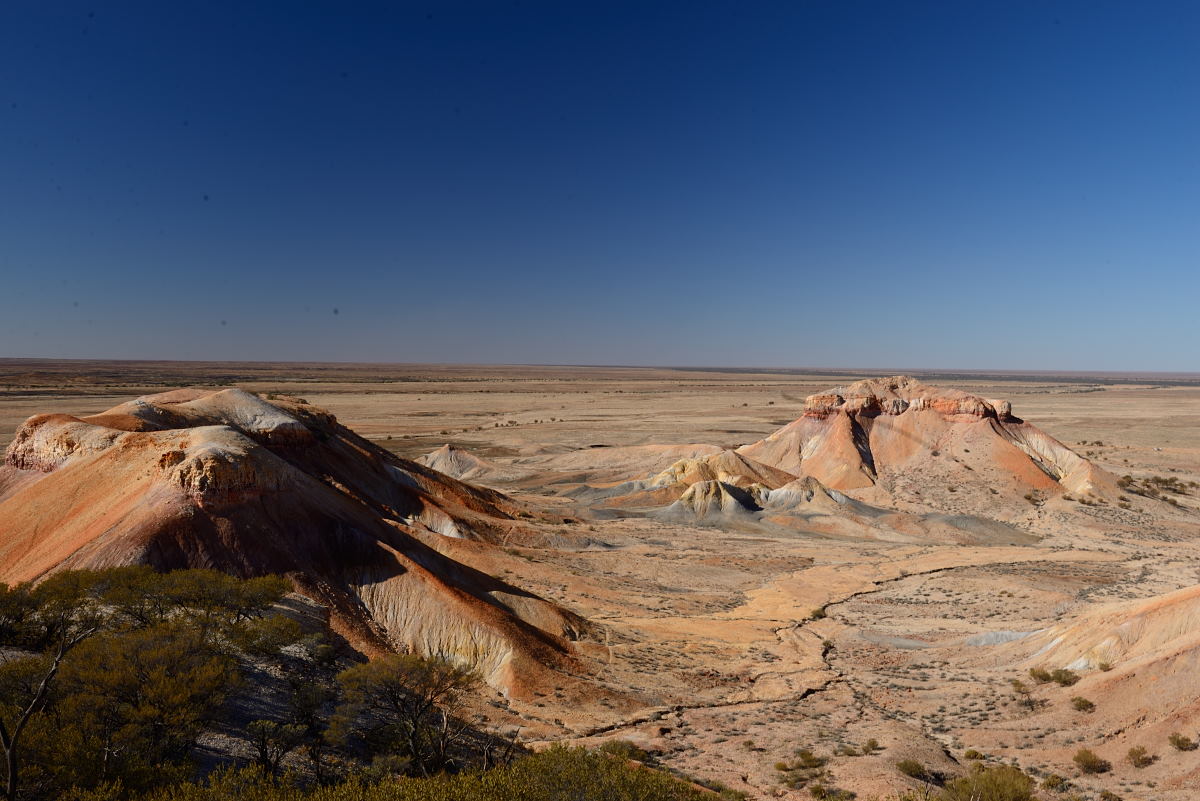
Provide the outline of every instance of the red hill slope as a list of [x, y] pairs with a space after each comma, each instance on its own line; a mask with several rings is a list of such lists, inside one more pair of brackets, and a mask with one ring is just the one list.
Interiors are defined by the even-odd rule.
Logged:
[[422, 543], [421, 538], [441, 536], [490, 540], [514, 528], [515, 503], [500, 493], [471, 486], [382, 450], [338, 423], [332, 415], [296, 400], [267, 401], [234, 388], [220, 391], [184, 390], [140, 398], [92, 417], [37, 415], [21, 425], [0, 469], [0, 582], [31, 581], [56, 570], [142, 563], [159, 568], [211, 567], [242, 576], [287, 574], [300, 591], [329, 606], [333, 626], [364, 650], [408, 649], [476, 664], [491, 684], [512, 689], [546, 666], [572, 660], [570, 642], [588, 627], [585, 621], [549, 602], [450, 559]]

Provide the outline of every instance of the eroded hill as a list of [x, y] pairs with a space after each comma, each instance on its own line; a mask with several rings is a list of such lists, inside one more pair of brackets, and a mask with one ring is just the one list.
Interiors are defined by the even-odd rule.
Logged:
[[238, 389], [184, 390], [143, 397], [94, 416], [42, 415], [27, 419], [8, 448], [0, 477], [0, 581], [31, 581], [59, 569], [148, 564], [160, 569], [207, 567], [243, 576], [288, 575], [298, 590], [329, 606], [333, 627], [364, 650], [411, 649], [424, 654], [449, 656], [477, 666], [496, 687], [521, 690], [543, 670], [573, 662], [572, 643], [590, 630], [586, 620], [519, 587], [455, 561], [428, 544], [444, 537], [494, 541], [527, 527], [515, 518], [524, 508], [501, 493], [472, 486], [392, 454], [353, 433], [325, 411], [290, 398], [263, 399]]

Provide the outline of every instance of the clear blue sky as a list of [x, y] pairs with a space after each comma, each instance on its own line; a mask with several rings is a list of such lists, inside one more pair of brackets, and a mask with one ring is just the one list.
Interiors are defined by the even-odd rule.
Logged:
[[13, 0], [0, 16], [0, 356], [1147, 370], [1200, 370], [1200, 3], [1078, 2], [586, 2], [390, 3], [44, 2]]

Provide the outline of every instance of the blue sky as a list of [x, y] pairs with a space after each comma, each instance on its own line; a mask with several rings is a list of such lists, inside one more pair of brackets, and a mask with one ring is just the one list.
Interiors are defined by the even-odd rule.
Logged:
[[1200, 7], [1193, 3], [896, 2], [680, 3], [41, 3], [19, 0], [0, 11], [0, 356], [1200, 371], [1200, 54]]

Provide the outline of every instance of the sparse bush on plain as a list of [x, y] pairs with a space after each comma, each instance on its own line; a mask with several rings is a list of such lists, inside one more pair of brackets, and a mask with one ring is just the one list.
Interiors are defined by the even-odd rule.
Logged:
[[809, 786], [810, 795], [819, 801], [852, 801], [857, 796], [853, 792], [837, 788], [821, 783], [815, 783]]
[[1134, 768], [1144, 768], [1150, 766], [1157, 760], [1157, 756], [1152, 754], [1143, 746], [1136, 746], [1130, 748], [1127, 753], [1127, 760]]
[[1198, 743], [1190, 738], [1178, 732], [1171, 734], [1168, 738], [1169, 744], [1178, 751], [1189, 751], [1196, 750]]
[[1073, 671], [1066, 669], [1056, 669], [1050, 672], [1050, 679], [1061, 686], [1072, 686], [1080, 680], [1080, 676]]
[[1064, 789], [1068, 786], [1068, 781], [1060, 775], [1051, 773], [1044, 778], [1041, 785], [1043, 789], [1054, 791], [1060, 791]]
[[1036, 709], [1039, 705], [1039, 701], [1033, 697], [1031, 688], [1023, 682], [1018, 679], [1011, 679], [1010, 683], [1018, 702], [1023, 706], [1030, 710]]
[[790, 762], [782, 761], [775, 763], [775, 769], [782, 774], [780, 781], [784, 786], [794, 789], [804, 788], [811, 783], [824, 778], [827, 758], [816, 755], [810, 749], [802, 749], [797, 752], [797, 758]]
[[1105, 760], [1089, 749], [1085, 748], [1080, 748], [1073, 757], [1073, 761], [1082, 772], [1086, 774], [1096, 774], [1105, 773], [1112, 769], [1111, 763]]
[[807, 748], [803, 748], [797, 752], [796, 759], [789, 761], [778, 761], [775, 765], [775, 770], [780, 772], [779, 783], [794, 790], [809, 786], [810, 782], [820, 781], [826, 774], [824, 767], [828, 760], [823, 757], [818, 757]]
[[1081, 696], [1075, 696], [1071, 701], [1072, 707], [1077, 711], [1089, 713], [1095, 711], [1095, 704], [1091, 701]]
[[932, 777], [930, 773], [922, 763], [916, 760], [906, 759], [896, 763], [897, 770], [904, 775], [921, 781], [932, 782]]

